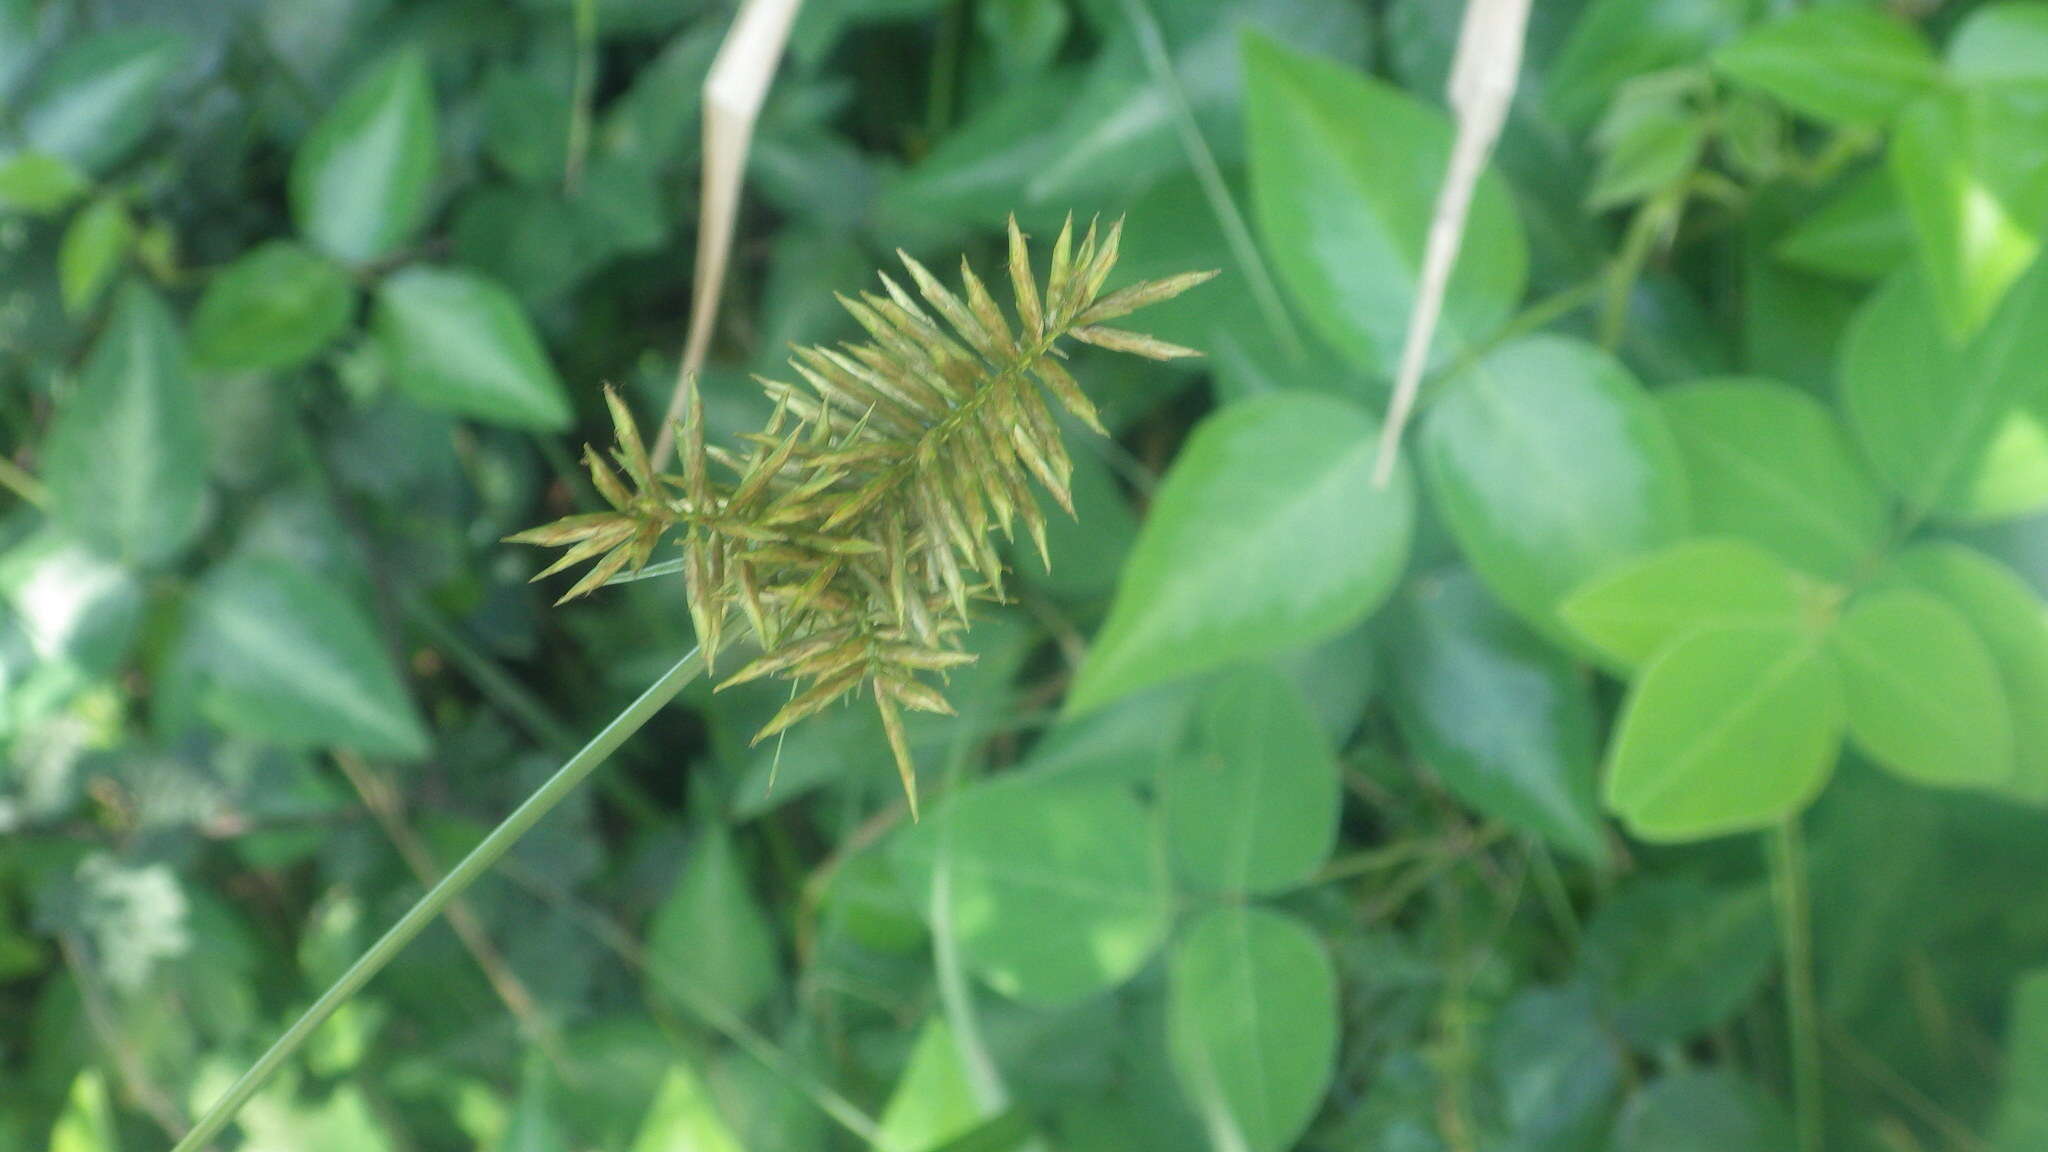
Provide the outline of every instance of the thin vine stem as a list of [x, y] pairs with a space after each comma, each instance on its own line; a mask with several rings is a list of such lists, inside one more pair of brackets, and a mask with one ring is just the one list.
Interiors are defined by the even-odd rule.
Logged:
[[503, 821], [349, 967], [206, 1112], [172, 1152], [197, 1152], [213, 1141], [255, 1093], [260, 1090], [325, 1021], [389, 963], [460, 895], [491, 869], [520, 838], [581, 784], [583, 780], [703, 671], [701, 652], [694, 648], [608, 724]]
[[1290, 358], [1300, 361], [1305, 354], [1304, 346], [1271, 274], [1194, 115], [1168, 51], [1159, 25], [1146, 0], [1124, 0], [1124, 7], [1153, 80], [1167, 98], [1183, 148], [1232, 254], [1249, 282], [1252, 295], [1268, 327]]
[[39, 509], [48, 509], [50, 502], [49, 491], [45, 485], [33, 475], [4, 456], [0, 454], [0, 487], [12, 492], [28, 504]]
[[1819, 1013], [1813, 974], [1811, 915], [1804, 842], [1796, 815], [1781, 823], [1770, 838], [1770, 872], [1780, 932], [1792, 1068], [1794, 1114], [1799, 1152], [1821, 1152], [1824, 1145]]

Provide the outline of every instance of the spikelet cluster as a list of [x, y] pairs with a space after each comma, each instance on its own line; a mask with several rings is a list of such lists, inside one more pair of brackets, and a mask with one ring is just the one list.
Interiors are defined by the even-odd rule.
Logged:
[[1105, 323], [1194, 287], [1215, 273], [1188, 273], [1103, 293], [1118, 254], [1121, 222], [1074, 243], [1071, 216], [1054, 244], [1044, 287], [1034, 277], [1027, 242], [1012, 218], [1008, 232], [1013, 324], [963, 258], [958, 294], [909, 256], [899, 252], [916, 295], [884, 273], [878, 291], [837, 299], [871, 337], [865, 342], [797, 349], [789, 365], [801, 383], [757, 378], [776, 405], [770, 421], [735, 450], [705, 443], [702, 407], [693, 384], [676, 435], [680, 471], [670, 474], [652, 458], [622, 400], [607, 393], [617, 439], [608, 461], [586, 446], [585, 462], [610, 511], [569, 517], [509, 539], [568, 549], [541, 577], [589, 560], [597, 562], [562, 598], [573, 599], [644, 565], [667, 540], [679, 542], [690, 611], [707, 661], [743, 631], [761, 651], [719, 687], [771, 676], [793, 681], [791, 699], [754, 738], [757, 742], [859, 690], [873, 698], [915, 815], [915, 775], [902, 720], [903, 709], [950, 714], [946, 698], [928, 679], [973, 660], [959, 645], [973, 602], [1004, 600], [1003, 565], [991, 537], [1022, 527], [1046, 561], [1045, 523], [1030, 488], [1035, 481], [1071, 516], [1070, 462], [1048, 398], [1097, 433], [1106, 433], [1091, 402], [1062, 363], [1065, 338], [1164, 361], [1196, 352]]

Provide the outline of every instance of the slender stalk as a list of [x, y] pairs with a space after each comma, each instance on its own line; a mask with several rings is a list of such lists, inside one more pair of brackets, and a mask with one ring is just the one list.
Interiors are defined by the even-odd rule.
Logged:
[[[459, 897], [448, 902], [443, 914], [495, 993], [520, 1026], [521, 1030], [557, 1071], [566, 1074], [570, 1062], [560, 1039], [526, 986], [500, 955], [484, 926], [467, 903]], [[430, 851], [405, 819], [398, 797], [389, 780], [352, 752], [335, 748], [332, 757], [419, 883], [430, 888], [444, 878]]]
[[50, 499], [47, 487], [33, 475], [4, 456], [0, 454], [0, 487], [11, 491], [27, 503], [39, 509], [48, 508]]
[[564, 189], [566, 195], [573, 197], [579, 192], [590, 141], [596, 76], [598, 0], [576, 0], [573, 17], [575, 44], [575, 63], [570, 114], [565, 152]]
[[620, 925], [600, 911], [586, 907], [548, 877], [528, 872], [515, 861], [505, 867], [507, 878], [572, 916], [598, 943], [673, 996], [682, 1007], [786, 1082], [855, 1138], [883, 1152], [902, 1152], [884, 1141], [879, 1122], [824, 1081], [809, 1072], [795, 1056], [658, 965], [650, 964], [642, 946]]
[[1796, 815], [1781, 823], [1770, 839], [1770, 870], [1780, 929], [1791, 1056], [1795, 1121], [1800, 1152], [1821, 1152], [1824, 1145], [1824, 1118], [1822, 1113], [1819, 1015], [1813, 975], [1811, 917], [1804, 844]]
[[1164, 41], [1160, 27], [1146, 0], [1124, 0], [1124, 7], [1154, 82], [1166, 94], [1187, 157], [1237, 263], [1249, 282], [1253, 297], [1273, 335], [1290, 357], [1300, 361], [1305, 349], [1267, 266], [1192, 111]]
[[1528, 853], [1537, 887], [1547, 911], [1571, 954], [1576, 955], [1580, 947], [1581, 931], [1560, 871], [1554, 858], [1543, 843], [1532, 838], [1528, 843]]
[[334, 1012], [358, 991], [443, 912], [444, 908], [485, 874], [524, 835], [704, 669], [700, 651], [693, 649], [621, 712], [483, 840], [379, 939], [212, 1105], [172, 1152], [196, 1152], [213, 1141], [248, 1101]]
[[[951, 900], [954, 831], [949, 815], [938, 828], [938, 846], [928, 896], [934, 967], [944, 1015], [973, 1096], [985, 1116], [999, 1115], [1011, 1102], [1000, 1070], [984, 1039], [953, 926]], [[970, 750], [965, 739], [954, 738], [945, 771], [946, 793], [953, 793], [962, 782]]]

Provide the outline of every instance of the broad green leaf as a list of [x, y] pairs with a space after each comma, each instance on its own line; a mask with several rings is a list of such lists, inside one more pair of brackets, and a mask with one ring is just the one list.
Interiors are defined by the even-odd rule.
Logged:
[[1275, 891], [1309, 880], [1326, 860], [1336, 840], [1340, 788], [1334, 753], [1298, 689], [1277, 673], [1264, 668], [1245, 668], [1223, 676], [1204, 694], [1198, 714], [1198, 737], [1193, 747], [1167, 761], [1160, 774], [1162, 809], [1178, 875], [1197, 890], [1241, 894]]
[[943, 893], [943, 909], [966, 965], [1004, 996], [1043, 1004], [1069, 1004], [1125, 982], [1145, 964], [1167, 935], [1171, 911], [1165, 855], [1156, 820], [1122, 785], [1020, 780], [978, 784], [958, 793], [897, 842], [894, 860], [914, 893]]
[[[1253, 36], [1244, 42], [1248, 82], [1246, 101], [1254, 208], [1267, 253], [1308, 319], [1337, 350], [1366, 370], [1392, 377], [1416, 291], [1428, 227], [1453, 133], [1447, 116], [1410, 95], [1341, 66]], [[1474, 194], [1461, 254], [1449, 281], [1429, 363], [1439, 369], [1501, 328], [1522, 295], [1527, 269], [1526, 241], [1505, 183], [1490, 172], [1482, 177]]]
[[61, 294], [66, 312], [75, 315], [85, 312], [96, 303], [120, 267], [134, 237], [134, 226], [121, 202], [114, 197], [100, 197], [80, 211], [67, 227], [58, 255], [58, 269]]
[[1896, 567], [1906, 579], [1941, 598], [1965, 617], [1991, 654], [2009, 708], [2014, 740], [2014, 776], [2008, 786], [2014, 794], [2036, 803], [2048, 803], [2048, 620], [2041, 601], [2017, 573], [1983, 554], [1956, 544], [1937, 543], [1920, 546], [1896, 558]]
[[1676, 541], [1686, 533], [1687, 493], [1680, 454], [1660, 411], [1622, 366], [1589, 344], [1560, 337], [1537, 337], [1514, 342], [1489, 355], [1453, 384], [1427, 416], [1417, 448], [1434, 503], [1470, 564], [1502, 601], [1549, 634], [1561, 634], [1554, 608], [1571, 590], [1620, 561]]
[[1684, 180], [1693, 172], [1708, 138], [1709, 125], [1704, 114], [1682, 93], [1671, 93], [1647, 80], [1625, 87], [1593, 137], [1601, 157], [1586, 202], [1596, 212], [1643, 200]]
[[1862, 750], [1881, 765], [1912, 781], [1928, 785], [1994, 787], [2011, 781], [2014, 762], [2013, 731], [2004, 688], [1991, 652], [1959, 611], [1932, 594], [1908, 589], [1871, 592], [1854, 600], [1832, 638], [1844, 684], [1849, 733]]
[[1586, 928], [1583, 955], [1614, 1030], [1634, 1045], [1648, 1049], [1692, 1038], [1730, 1019], [1750, 1000], [1775, 958], [1775, 935], [1767, 893], [1762, 886], [1731, 888], [1709, 885], [1691, 873], [1675, 873], [1636, 880], [1605, 900]]
[[90, 1068], [80, 1072], [72, 1082], [63, 1111], [58, 1116], [49, 1138], [48, 1152], [119, 1152], [118, 1129], [106, 1085], [98, 1072]]
[[1335, 974], [1323, 944], [1311, 930], [1287, 915], [1253, 906], [1215, 909], [1189, 925], [1172, 950], [1169, 977], [1168, 1040], [1176, 1073], [1185, 1093], [1210, 1128], [1214, 1147], [1270, 1152], [1292, 1147], [1322, 1102], [1333, 1075], [1338, 1029]]
[[2026, 404], [2048, 389], [2048, 263], [2015, 286], [1987, 327], [1965, 346], [1952, 345], [1942, 334], [1923, 278], [1908, 269], [1887, 282], [1858, 312], [1841, 346], [1840, 387], [1848, 422], [1878, 478], [1902, 498], [1909, 510], [1934, 512], [1965, 519], [1999, 518], [2048, 504], [2048, 474], [2037, 462], [2048, 458], [2048, 431]]
[[631, 1147], [634, 1152], [747, 1152], [719, 1112], [702, 1078], [686, 1064], [678, 1063], [671, 1066], [639, 1128]]
[[2037, 0], [2008, 0], [1971, 9], [1956, 27], [1947, 44], [1945, 55], [1949, 76], [1969, 86], [2015, 85], [2034, 86], [2048, 84], [2048, 4]]
[[354, 306], [354, 293], [345, 271], [322, 256], [291, 241], [273, 241], [254, 249], [220, 271], [209, 284], [192, 319], [193, 358], [203, 370], [222, 373], [278, 371], [302, 365], [327, 347], [348, 325]]
[[1686, 633], [1708, 625], [1798, 625], [1808, 612], [1803, 580], [1776, 557], [1745, 541], [1720, 537], [1698, 537], [1622, 563], [1582, 585], [1560, 605], [1559, 615], [1574, 633], [1624, 670], [1639, 667]]
[[1769, 827], [1808, 804], [1819, 792], [1836, 762], [1845, 718], [1844, 691], [1824, 644], [1795, 625], [1708, 626], [1679, 636], [1644, 667], [1631, 689], [1617, 727], [1605, 788], [1606, 803], [1640, 839], [1655, 841], [1685, 841]]
[[1419, 757], [1456, 797], [1485, 814], [1542, 838], [1586, 860], [1604, 860], [1607, 851], [1597, 803], [1598, 722], [1588, 681], [1567, 657], [1497, 605], [1470, 573], [1460, 570], [1415, 579], [1394, 612], [1389, 667], [1392, 702], [1402, 731]]
[[110, 555], [134, 564], [155, 565], [175, 558], [198, 532], [205, 509], [205, 447], [199, 394], [183, 369], [180, 337], [161, 300], [137, 284], [119, 294], [112, 315], [87, 360], [76, 391], [62, 404], [49, 434], [44, 471], [58, 519], [82, 539]]
[[647, 988], [651, 999], [689, 1011], [708, 1005], [738, 1016], [749, 1013], [768, 1000], [780, 986], [780, 966], [771, 928], [748, 886], [747, 874], [737, 855], [729, 832], [721, 825], [711, 825], [702, 830], [677, 879], [656, 911], [646, 936]]
[[1768, 380], [1744, 378], [1698, 383], [1659, 392], [1658, 400], [1685, 459], [1696, 530], [1745, 538], [1817, 574], [1840, 579], [1854, 574], [1884, 546], [1891, 528], [1885, 502], [1834, 415], [1802, 390]]
[[1762, 91], [1797, 111], [1833, 125], [1876, 127], [1887, 125], [1903, 106], [1936, 83], [1940, 71], [1931, 48], [1914, 26], [1880, 7], [1839, 2], [1803, 9], [1754, 28], [1714, 53], [1714, 68], [1737, 84]]
[[1583, 9], [1548, 72], [1543, 99], [1565, 125], [1577, 128], [1592, 124], [1622, 84], [1634, 77], [1678, 65], [1694, 63], [1715, 46], [1740, 31], [1754, 6], [1747, 0], [1592, 0]]
[[296, 749], [348, 748], [373, 756], [415, 760], [426, 752], [429, 738], [367, 615], [341, 592], [307, 570], [276, 560], [235, 560], [210, 572], [188, 605], [173, 664], [180, 692], [211, 722], [223, 730]]
[[425, 56], [417, 49], [403, 49], [371, 65], [326, 113], [300, 145], [291, 165], [289, 195], [293, 218], [301, 234], [330, 255], [348, 264], [367, 264], [392, 253], [408, 241], [423, 220], [435, 174], [437, 151], [434, 100]]
[[1510, 1147], [1536, 1149], [1596, 1147], [1607, 1125], [1621, 1081], [1623, 1052], [1601, 1015], [1591, 982], [1581, 979], [1560, 987], [1535, 986], [1521, 992], [1498, 1012], [1488, 1038], [1487, 1061], [1498, 1091]]
[[2048, 970], [2038, 969], [2022, 976], [2013, 986], [2008, 1014], [2004, 1087], [1996, 1111], [1992, 1132], [1992, 1152], [2029, 1152], [2048, 1142]]
[[19, 624], [29, 652], [42, 661], [65, 662], [91, 676], [114, 672], [128, 652], [141, 625], [145, 604], [143, 582], [126, 569], [99, 556], [53, 527], [24, 538], [0, 553], [0, 635], [5, 633], [9, 615]]
[[1067, 699], [1070, 712], [1086, 712], [1143, 687], [1191, 675], [1237, 661], [1266, 657], [1335, 635], [1362, 619], [1382, 602], [1405, 564], [1413, 516], [1413, 490], [1405, 469], [1383, 490], [1371, 483], [1377, 425], [1361, 409], [1337, 398], [1305, 393], [1280, 393], [1225, 407], [1198, 425], [1161, 486], [1120, 579], [1115, 600]]
[[375, 323], [399, 386], [418, 403], [510, 427], [559, 430], [568, 427], [573, 413], [561, 382], [519, 304], [501, 286], [475, 273], [413, 266], [390, 277], [379, 290]]
[[0, 158], [0, 208], [38, 215], [53, 213], [69, 204], [90, 186], [89, 181], [65, 160], [47, 153], [24, 151]]
[[987, 1115], [978, 1103], [950, 1028], [943, 1017], [930, 1017], [918, 1032], [916, 1043], [880, 1117], [881, 1144], [886, 1147], [917, 1150], [933, 1149], [974, 1129]]
[[2007, 292], [2025, 272], [2040, 250], [2040, 212], [2048, 206], [2041, 188], [2018, 185], [2010, 168], [2015, 158], [2038, 157], [2041, 148], [2029, 132], [2018, 134], [2002, 106], [1981, 93], [1947, 91], [1921, 98], [1902, 115], [1893, 136], [1887, 162], [1912, 226], [1919, 266], [1927, 278], [1940, 329], [1952, 343], [1971, 340], [1989, 321]]
[[1795, 221], [1771, 249], [1776, 259], [1803, 271], [1855, 281], [1879, 280], [1913, 257], [1914, 236], [1896, 185], [1883, 168], [1873, 168], [1847, 181], [1840, 190]]
[[140, 140], [165, 109], [163, 98], [168, 82], [186, 63], [187, 47], [182, 37], [162, 29], [130, 26], [79, 39], [62, 51], [42, 72], [32, 92], [27, 96], [21, 122], [22, 136], [31, 147], [62, 157], [86, 171], [101, 171], [122, 158]]
[[1778, 1105], [1753, 1084], [1724, 1069], [1678, 1071], [1659, 1078], [1630, 1098], [1620, 1117], [1612, 1146], [1613, 1152], [1779, 1152], [1796, 1146], [1792, 1130]]

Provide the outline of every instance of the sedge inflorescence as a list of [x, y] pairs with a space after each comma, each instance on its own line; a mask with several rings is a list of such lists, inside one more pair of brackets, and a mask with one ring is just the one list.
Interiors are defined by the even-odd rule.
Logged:
[[688, 605], [708, 667], [736, 633], [747, 632], [761, 653], [720, 684], [720, 688], [773, 675], [793, 682], [792, 697], [754, 738], [764, 739], [860, 690], [876, 705], [914, 815], [915, 777], [902, 711], [952, 712], [941, 690], [926, 679], [973, 661], [960, 647], [974, 601], [1004, 601], [1003, 567], [992, 537], [1021, 525], [1047, 563], [1044, 519], [1030, 488], [1034, 480], [1071, 516], [1070, 462], [1048, 398], [1098, 434], [1107, 434], [1093, 405], [1063, 364], [1063, 339], [1162, 360], [1195, 355], [1193, 350], [1104, 324], [1198, 285], [1216, 273], [1193, 272], [1103, 292], [1118, 255], [1121, 220], [1100, 235], [1092, 223], [1077, 246], [1070, 216], [1054, 244], [1043, 288], [1034, 277], [1027, 240], [1012, 217], [1007, 231], [1014, 326], [963, 257], [958, 294], [910, 256], [899, 252], [917, 296], [883, 272], [880, 291], [837, 299], [871, 337], [865, 342], [797, 348], [789, 365], [802, 383], [757, 378], [776, 406], [767, 424], [736, 449], [705, 444], [702, 406], [693, 381], [676, 435], [680, 472], [663, 472], [617, 393], [606, 393], [617, 436], [608, 461], [586, 445], [585, 463], [609, 510], [572, 516], [509, 538], [515, 542], [568, 548], [538, 579], [592, 559], [597, 562], [561, 599], [574, 599], [645, 565], [664, 542], [679, 539]]

